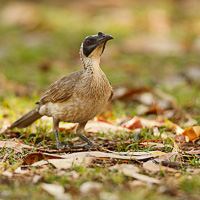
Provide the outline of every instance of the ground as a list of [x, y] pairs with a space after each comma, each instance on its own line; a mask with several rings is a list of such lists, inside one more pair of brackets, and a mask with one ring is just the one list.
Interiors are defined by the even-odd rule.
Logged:
[[[0, 157], [1, 161], [0, 170], [0, 199], [9, 199], [115, 199], [199, 199], [200, 174], [199, 167], [199, 138], [200, 108], [200, 64], [199, 57], [200, 45], [199, 2], [194, 0], [190, 1], [133, 1], [125, 0], [93, 2], [89, 0], [83, 1], [62, 1], [56, 2], [47, 0], [42, 2], [28, 1], [2, 1], [0, 8], [0, 134]], [[81, 42], [87, 35], [96, 34], [99, 30], [112, 35], [115, 39], [108, 42], [101, 60], [101, 66], [115, 90], [113, 99], [98, 116], [95, 120], [90, 122], [85, 134], [101, 148], [88, 150], [81, 147], [84, 143], [74, 134], [75, 125], [62, 123], [60, 130], [60, 137], [63, 143], [68, 143], [72, 150], [56, 151], [55, 138], [51, 130], [52, 126], [51, 119], [47, 118], [38, 121], [27, 129], [5, 130], [9, 125], [32, 108], [49, 85], [63, 76], [82, 67], [78, 52]], [[88, 152], [87, 158], [80, 163], [76, 163], [81, 157], [77, 154], [76, 159], [67, 158], [70, 165], [66, 165], [64, 156], [82, 152]], [[105, 154], [96, 156], [88, 154], [97, 151]], [[37, 163], [42, 160], [49, 163]], [[129, 151], [135, 153], [131, 157]], [[141, 160], [136, 156], [144, 156]], [[59, 167], [55, 162], [59, 159]]]

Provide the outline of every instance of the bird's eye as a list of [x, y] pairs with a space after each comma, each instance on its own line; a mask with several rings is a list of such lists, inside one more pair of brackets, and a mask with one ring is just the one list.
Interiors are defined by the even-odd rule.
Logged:
[[90, 40], [86, 40], [86, 44], [89, 45], [91, 44], [91, 41]]

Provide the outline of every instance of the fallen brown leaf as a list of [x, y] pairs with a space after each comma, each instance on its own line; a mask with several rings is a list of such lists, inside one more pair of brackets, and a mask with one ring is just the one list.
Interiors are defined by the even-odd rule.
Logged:
[[108, 153], [97, 151], [93, 151], [89, 152], [84, 152], [69, 154], [61, 156], [64, 158], [70, 158], [83, 157], [87, 157], [104, 158], [114, 158], [124, 160], [143, 160], [148, 159], [154, 157], [154, 155], [149, 154], [151, 153], [142, 152], [143, 154], [136, 155], [135, 153], [139, 153], [137, 152], [128, 152], [125, 156], [123, 153], [119, 152]]
[[138, 180], [132, 180], [134, 181], [130, 181], [129, 184], [130, 187], [133, 188], [144, 186], [146, 184], [142, 181]]
[[42, 189], [47, 192], [51, 195], [55, 197], [55, 199], [59, 200], [63, 200], [63, 199], [67, 200], [71, 200], [72, 199], [71, 195], [65, 193], [65, 191], [64, 187], [59, 185], [53, 184], [42, 183], [41, 186]]
[[122, 171], [124, 175], [131, 177], [132, 177], [141, 181], [149, 183], [159, 184], [160, 182], [160, 181], [156, 179], [145, 175], [139, 174], [138, 175], [139, 170], [140, 169], [132, 165], [123, 165], [122, 167]]
[[158, 164], [153, 163], [153, 161], [152, 160], [145, 162], [143, 165], [143, 167], [144, 169], [154, 173], [157, 173], [161, 171], [172, 172], [177, 172], [177, 170], [173, 169], [168, 167], [162, 166]]
[[147, 127], [149, 128], [156, 127], [160, 127], [165, 125], [164, 120], [165, 119], [151, 120], [147, 119], [135, 116], [136, 117], [134, 117], [130, 120], [125, 123], [124, 126], [124, 127], [129, 129], [138, 128], [143, 128]]
[[173, 153], [180, 153], [181, 151], [178, 146], [176, 142], [171, 138], [170, 138], [174, 145], [172, 152]]
[[177, 135], [181, 135], [184, 131], [185, 130], [181, 128], [181, 127], [174, 123], [169, 120], [166, 120], [166, 122], [170, 127], [175, 129]]
[[90, 122], [86, 124], [85, 130], [89, 132], [97, 133], [97, 132], [106, 134], [117, 133], [122, 133], [126, 131], [126, 132], [130, 132], [131, 131], [127, 129], [122, 127], [118, 126], [103, 122], [99, 121], [90, 121]]
[[141, 121], [139, 117], [135, 117], [125, 123], [124, 126], [126, 128], [131, 129], [131, 130], [135, 128], [135, 129], [140, 128], [142, 128], [143, 127]]
[[80, 191], [83, 195], [86, 194], [86, 195], [90, 193], [94, 193], [95, 195], [100, 192], [103, 187], [103, 186], [102, 184], [97, 182], [94, 182], [90, 181], [92, 182], [87, 182], [83, 183], [80, 187]]
[[58, 169], [67, 169], [73, 166], [78, 166], [82, 165], [86, 166], [90, 164], [94, 158], [90, 157], [76, 157], [76, 158], [60, 159], [50, 159], [46, 161], [40, 161], [33, 164], [31, 165], [34, 166], [39, 166], [49, 164], [51, 164]]
[[182, 155], [179, 153], [165, 153], [167, 154], [159, 155], [158, 158], [159, 159], [175, 162], [176, 161], [181, 161]]
[[185, 141], [188, 142], [199, 138], [200, 136], [200, 126], [193, 126], [185, 129], [185, 130], [183, 129], [179, 126], [175, 124], [168, 120], [166, 121], [169, 126], [175, 129], [177, 136], [175, 138], [176, 141], [183, 141], [183, 138], [180, 139], [179, 135], [183, 135], [185, 137]]
[[13, 175], [13, 171], [7, 170], [1, 173], [3, 176], [12, 177]]
[[28, 169], [22, 169], [21, 165], [20, 167], [17, 168], [14, 172], [17, 174], [23, 174], [21, 175], [26, 174], [30, 174], [30, 170]]
[[[151, 142], [143, 142], [138, 144], [143, 145], [147, 147], [152, 147], [163, 148], [166, 146], [161, 143]], [[165, 154], [162, 152], [161, 152], [161, 153]], [[170, 145], [165, 145], [168, 146]]]
[[161, 159], [155, 159], [156, 162], [161, 164], [161, 165], [173, 168], [178, 169], [184, 166], [185, 167], [189, 166], [189, 164], [186, 164], [181, 162], [177, 162], [169, 161]]
[[[87, 132], [94, 133], [98, 133], [111, 134], [127, 132], [132, 132], [129, 129], [118, 126], [108, 122], [104, 120], [103, 122], [103, 120], [99, 121], [97, 121], [98, 119], [96, 118], [96, 121], [89, 121], [86, 125], [85, 129]], [[60, 128], [64, 128], [68, 130], [69, 129], [73, 129], [75, 125], [76, 124], [70, 123], [66, 123], [68, 124], [62, 124], [61, 123]]]
[[146, 114], [155, 114], [159, 115], [164, 113], [164, 110], [158, 105], [156, 104], [152, 106], [146, 111]]
[[40, 153], [29, 153], [25, 158], [22, 165], [30, 165], [34, 163], [35, 162], [46, 159], [62, 159], [62, 157], [56, 154]]
[[192, 126], [194, 127], [190, 127], [186, 129], [185, 130], [185, 131], [181, 134], [185, 136], [186, 143], [187, 142], [188, 142], [192, 140], [198, 139], [200, 136], [200, 126]]
[[13, 138], [14, 139], [3, 141], [5, 140], [1, 140], [0, 143], [0, 148], [12, 148], [17, 152], [23, 152], [22, 148], [23, 150], [23, 148], [26, 149], [30, 150], [33, 148], [30, 146], [22, 143], [19, 139]]
[[43, 177], [42, 175], [34, 175], [32, 180], [34, 184], [38, 183]]
[[144, 175], [136, 173], [128, 174], [130, 173], [123, 173], [127, 176], [129, 176], [142, 181], [148, 183], [155, 184], [159, 184], [160, 182], [161, 181], [154, 178]]
[[200, 150], [191, 150], [193, 151], [188, 151], [186, 152], [187, 154], [198, 155], [200, 154]]
[[160, 181], [154, 178], [140, 174], [138, 174], [139, 170], [139, 168], [137, 166], [129, 164], [119, 164], [115, 165], [109, 168], [109, 170], [115, 170], [117, 169], [119, 173], [123, 173], [126, 176], [128, 176], [139, 180], [145, 182], [149, 183], [153, 183], [157, 184], [161, 182]]

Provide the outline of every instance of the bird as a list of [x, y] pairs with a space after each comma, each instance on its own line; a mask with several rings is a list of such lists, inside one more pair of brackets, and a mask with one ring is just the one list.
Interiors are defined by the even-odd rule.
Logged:
[[81, 70], [70, 73], [59, 80], [50, 85], [37, 103], [36, 101], [37, 106], [32, 110], [13, 123], [8, 129], [19, 128], [25, 128], [43, 116], [53, 117], [53, 132], [55, 136], [57, 144], [56, 146], [58, 150], [70, 149], [70, 146], [61, 144], [59, 137], [59, 124], [61, 121], [66, 122], [78, 123], [76, 130], [76, 135], [86, 142], [85, 148], [95, 148], [94, 143], [87, 138], [84, 134], [84, 129], [88, 121], [92, 119], [97, 115], [98, 115], [105, 105], [113, 97], [113, 89], [109, 81], [100, 66], [100, 58], [104, 51], [107, 41], [114, 39], [111, 35], [99, 31], [96, 35], [87, 36], [82, 43], [79, 52], [83, 67]]

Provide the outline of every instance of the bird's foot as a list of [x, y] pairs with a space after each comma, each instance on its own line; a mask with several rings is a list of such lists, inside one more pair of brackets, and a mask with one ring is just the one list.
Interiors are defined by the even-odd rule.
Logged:
[[82, 147], [85, 149], [96, 149], [100, 150], [100, 147], [98, 145], [94, 145], [93, 143], [85, 145]]
[[71, 149], [69, 145], [63, 145], [59, 143], [58, 145], [57, 143], [57, 149], [60, 150], [70, 150]]

